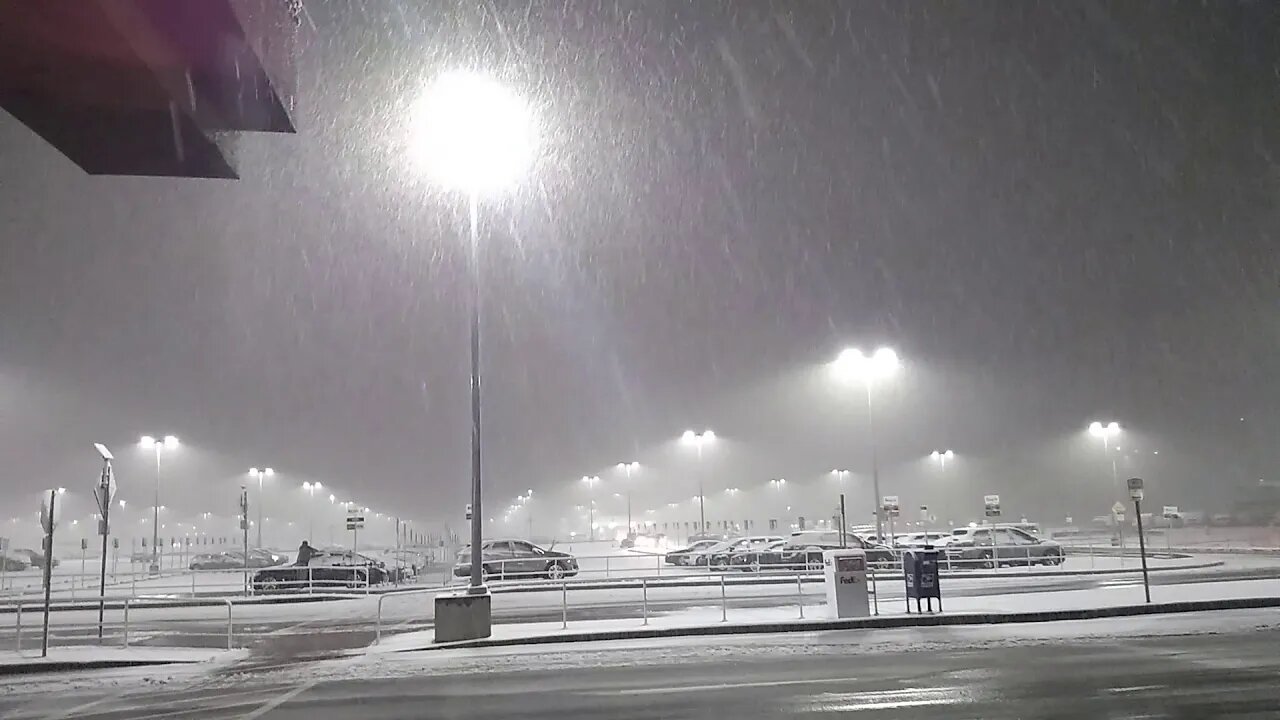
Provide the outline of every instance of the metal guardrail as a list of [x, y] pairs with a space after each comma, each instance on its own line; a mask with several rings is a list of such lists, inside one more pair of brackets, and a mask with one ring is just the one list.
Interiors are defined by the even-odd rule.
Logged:
[[[59, 645], [58, 641], [73, 638], [87, 638], [93, 645], [130, 647], [131, 629], [137, 625], [139, 613], [152, 609], [169, 609], [175, 606], [200, 607], [217, 605], [226, 607], [225, 649], [235, 649], [234, 604], [233, 599], [177, 601], [169, 597], [150, 598], [142, 597], [113, 602], [108, 608], [114, 614], [118, 614], [119, 619], [107, 619], [99, 624], [92, 609], [81, 609], [89, 619], [64, 620], [63, 613], [50, 613], [50, 631], [51, 646]], [[13, 649], [19, 653], [25, 649], [25, 642], [32, 638], [40, 639], [43, 629], [43, 606], [20, 602], [16, 603], [0, 603], [0, 610], [8, 610], [13, 616]], [[210, 637], [208, 632], [186, 633], [192, 637]], [[28, 626], [23, 623], [33, 617], [37, 620]], [[184, 621], [167, 618], [170, 623], [180, 624]], [[197, 622], [208, 622], [202, 618]]]

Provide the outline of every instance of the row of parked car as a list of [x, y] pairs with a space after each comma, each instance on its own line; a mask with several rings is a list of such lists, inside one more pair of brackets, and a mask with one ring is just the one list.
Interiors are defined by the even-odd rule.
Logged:
[[281, 565], [260, 570], [253, 576], [252, 585], [255, 592], [268, 593], [314, 589], [359, 588], [391, 582], [408, 582], [427, 563], [424, 557], [411, 551], [390, 552], [386, 558], [393, 561], [390, 565], [384, 560], [343, 549], [316, 550], [306, 565]]
[[884, 568], [900, 566], [902, 549], [933, 547], [942, 551], [944, 563], [954, 568], [993, 568], [999, 565], [1057, 565], [1064, 561], [1065, 555], [1061, 545], [1055, 541], [1041, 538], [1020, 527], [996, 525], [959, 528], [948, 534], [936, 532], [915, 534], [902, 538], [892, 547], [875, 541], [862, 534], [844, 533], [843, 542], [839, 530], [798, 531], [790, 536], [762, 535], [726, 539], [706, 538], [696, 539], [684, 548], [666, 553], [665, 560], [668, 564], [693, 567], [700, 566], [715, 570], [740, 570], [747, 571], [813, 569], [821, 569], [823, 551], [842, 547], [855, 548], [865, 551], [869, 566]]

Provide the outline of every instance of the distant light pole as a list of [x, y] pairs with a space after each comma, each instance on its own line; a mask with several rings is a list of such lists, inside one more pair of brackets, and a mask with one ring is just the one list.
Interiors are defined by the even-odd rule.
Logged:
[[629, 536], [632, 532], [632, 516], [631, 495], [632, 487], [631, 483], [632, 473], [639, 468], [639, 464], [636, 460], [629, 462], [621, 462], [616, 465], [617, 468], [624, 471], [626, 478], [627, 523]]
[[[318, 482], [313, 483], [304, 481], [302, 485], [303, 489], [309, 492], [308, 513], [308, 534], [307, 538], [309, 543], [313, 543], [314, 517], [314, 497], [315, 491], [323, 489], [322, 483]], [[330, 497], [332, 502], [332, 494]]]
[[787, 482], [785, 478], [776, 478], [774, 479], [770, 479], [769, 482], [770, 486], [776, 490], [780, 490], [784, 488]]
[[255, 468], [250, 468], [249, 475], [257, 478], [259, 487], [258, 503], [257, 504], [258, 511], [257, 532], [257, 547], [262, 548], [263, 513], [264, 499], [263, 493], [264, 489], [263, 483], [264, 477], [273, 477], [275, 472], [272, 468], [268, 467], [262, 470]]
[[836, 477], [841, 491], [843, 491], [845, 484], [845, 480], [850, 476], [850, 470], [838, 468], [831, 470], [831, 474]]
[[151, 572], [159, 572], [160, 568], [159, 541], [159, 525], [158, 518], [160, 502], [161, 455], [164, 450], [174, 450], [178, 448], [180, 443], [177, 437], [172, 435], [165, 435], [162, 440], [158, 440], [154, 437], [149, 435], [143, 435], [139, 442], [139, 446], [145, 450], [153, 450], [155, 458], [155, 482], [153, 512], [153, 534]]
[[698, 494], [700, 521], [699, 532], [704, 534], [707, 530], [705, 516], [704, 471], [702, 466], [703, 446], [715, 440], [716, 436], [712, 430], [708, 429], [696, 434], [693, 430], [686, 430], [681, 437], [681, 441], [687, 445], [693, 445], [696, 449], [697, 456]]
[[930, 453], [930, 458], [938, 465], [940, 469], [945, 469], [947, 461], [952, 460], [955, 455], [953, 451], [949, 449], [943, 451], [935, 450]]
[[582, 476], [582, 482], [587, 485], [589, 498], [588, 506], [589, 518], [589, 536], [591, 541], [595, 541], [594, 505], [595, 505], [593, 489], [594, 485], [600, 482], [599, 476]]
[[1114, 492], [1119, 490], [1119, 484], [1116, 460], [1111, 451], [1111, 438], [1118, 436], [1121, 431], [1120, 425], [1114, 421], [1107, 422], [1093, 421], [1088, 427], [1088, 432], [1093, 436], [1102, 439], [1104, 451], [1104, 457], [1110, 460]]
[[887, 379], [896, 373], [902, 366], [895, 351], [887, 347], [881, 347], [870, 355], [864, 354], [860, 349], [850, 348], [843, 350], [831, 364], [832, 369], [839, 380], [848, 383], [862, 383], [865, 388], [873, 489], [877, 536], [883, 538], [884, 512], [881, 501], [878, 466], [878, 451], [873, 413], [872, 388], [875, 382]]

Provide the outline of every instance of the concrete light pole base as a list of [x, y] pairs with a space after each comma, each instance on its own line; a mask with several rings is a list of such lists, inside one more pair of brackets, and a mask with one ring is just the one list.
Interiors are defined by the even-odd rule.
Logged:
[[487, 638], [491, 636], [491, 595], [486, 592], [482, 594], [468, 594], [465, 590], [456, 593], [440, 594], [435, 597], [434, 638], [436, 643]]

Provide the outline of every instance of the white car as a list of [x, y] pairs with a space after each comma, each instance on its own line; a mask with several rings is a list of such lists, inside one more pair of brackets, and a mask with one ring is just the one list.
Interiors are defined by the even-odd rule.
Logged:
[[895, 536], [896, 545], [900, 547], [923, 547], [927, 545], [937, 547], [941, 547], [949, 541], [952, 536], [950, 533], [941, 531], [922, 531]]

